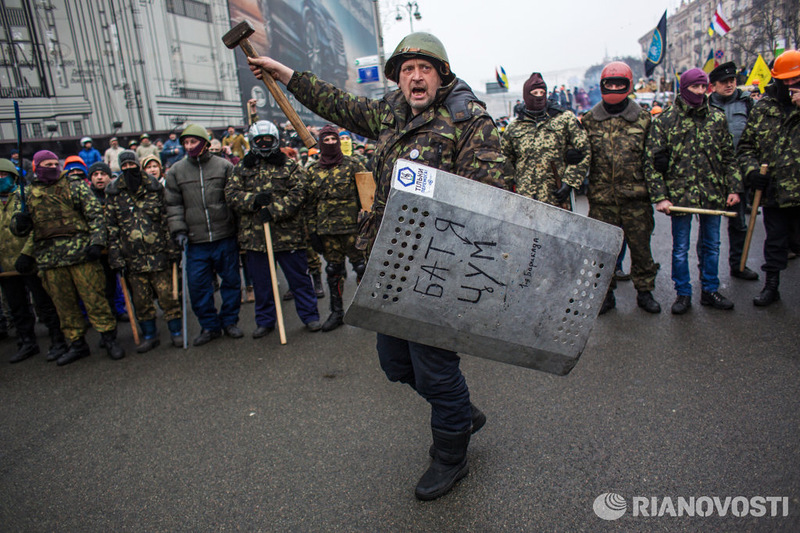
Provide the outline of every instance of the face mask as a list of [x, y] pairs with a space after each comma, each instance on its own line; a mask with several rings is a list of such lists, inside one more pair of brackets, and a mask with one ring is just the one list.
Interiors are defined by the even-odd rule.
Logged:
[[340, 140], [341, 150], [344, 155], [351, 156], [352, 154], [352, 140], [350, 139], [340, 138]]
[[187, 155], [193, 158], [197, 158], [204, 153], [209, 144], [208, 141], [203, 140], [192, 149], [187, 151]]
[[12, 176], [7, 176], [0, 178], [0, 194], [7, 194], [13, 191], [15, 187], [15, 183]]
[[39, 181], [47, 185], [53, 184], [59, 179], [60, 171], [59, 167], [38, 167], [35, 173]]
[[123, 171], [124, 178], [129, 189], [134, 192], [138, 189], [142, 181], [141, 172], [140, 168], [136, 167], [132, 167], [127, 169]]

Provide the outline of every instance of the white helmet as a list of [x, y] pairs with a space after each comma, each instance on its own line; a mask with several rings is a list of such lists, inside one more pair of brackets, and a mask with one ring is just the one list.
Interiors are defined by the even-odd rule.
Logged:
[[251, 151], [262, 157], [268, 157], [279, 150], [280, 144], [280, 134], [278, 129], [271, 121], [261, 120], [249, 126], [248, 136]]
[[84, 137], [80, 139], [80, 144], [83, 145], [88, 142], [93, 142], [91, 138], [89, 137]]

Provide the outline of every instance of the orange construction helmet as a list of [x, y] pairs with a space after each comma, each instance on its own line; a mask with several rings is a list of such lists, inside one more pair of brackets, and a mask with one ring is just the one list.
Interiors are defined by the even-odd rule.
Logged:
[[794, 50], [787, 50], [775, 59], [774, 65], [771, 71], [772, 77], [783, 80], [800, 76], [800, 51]]
[[650, 114], [654, 116], [659, 114], [663, 112], [663, 108], [657, 105], [655, 106], [653, 106], [650, 111]]

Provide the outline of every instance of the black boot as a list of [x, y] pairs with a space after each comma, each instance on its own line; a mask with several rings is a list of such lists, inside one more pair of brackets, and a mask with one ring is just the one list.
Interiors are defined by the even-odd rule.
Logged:
[[330, 306], [331, 314], [322, 326], [322, 331], [325, 332], [331, 331], [343, 325], [343, 307], [342, 292], [344, 281], [340, 275], [329, 276], [328, 281], [330, 292]]
[[311, 273], [312, 279], [317, 299], [321, 299], [325, 297], [325, 293], [324, 291], [323, 284], [321, 276], [321, 271], [315, 271]]
[[764, 287], [759, 295], [753, 300], [754, 306], [764, 307], [768, 306], [775, 302], [780, 300], [780, 295], [778, 289], [779, 285], [780, 273], [779, 271], [770, 271], [766, 273], [766, 278]]
[[616, 306], [615, 296], [613, 290], [609, 290], [606, 295], [603, 302], [600, 310], [598, 315], [602, 315], [615, 308]]
[[57, 365], [61, 366], [69, 364], [79, 359], [90, 355], [90, 349], [83, 336], [72, 342], [67, 352], [57, 359]]
[[101, 341], [100, 345], [106, 349], [107, 353], [111, 359], [116, 360], [122, 359], [125, 355], [124, 350], [117, 344], [116, 337], [116, 329], [110, 331], [101, 333]]
[[51, 345], [46, 356], [46, 361], [49, 362], [55, 361], [68, 351], [69, 348], [63, 335], [60, 329], [50, 332]]
[[[470, 403], [471, 411], [471, 428], [470, 433], [473, 434], [477, 433], [485, 424], [487, 419], [486, 415], [478, 408], [474, 404]], [[429, 449], [429, 455], [433, 458], [435, 454], [435, 444], [432, 444]]]
[[435, 499], [447, 493], [457, 481], [468, 474], [467, 450], [470, 438], [470, 431], [459, 433], [432, 428], [435, 451], [434, 458], [429, 467], [418, 483], [414, 494], [418, 499], [426, 501]]
[[36, 354], [40, 353], [40, 349], [35, 338], [36, 337], [23, 337], [20, 339], [18, 351], [10, 358], [9, 362], [13, 364], [20, 362]]
[[652, 292], [648, 291], [640, 291], [637, 295], [637, 305], [648, 313], [657, 314], [661, 312], [661, 307], [652, 295]]

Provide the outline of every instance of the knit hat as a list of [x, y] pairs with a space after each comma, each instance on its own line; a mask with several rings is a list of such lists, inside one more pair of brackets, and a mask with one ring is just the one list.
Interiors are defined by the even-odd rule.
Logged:
[[91, 165], [88, 170], [88, 176], [90, 177], [97, 171], [101, 171], [111, 176], [113, 175], [111, 170], [109, 166], [104, 162], [100, 161], [101, 162], [96, 162]]
[[42, 161], [49, 160], [59, 160], [58, 156], [52, 152], [48, 150], [42, 150], [35, 153], [33, 157], [33, 166], [34, 170]]
[[690, 91], [689, 89], [692, 85], [701, 84], [708, 85], [708, 76], [704, 71], [698, 68], [692, 68], [683, 73], [680, 78], [680, 95], [687, 104], [692, 107], [698, 107], [703, 103], [704, 95], [698, 95]]
[[120, 153], [118, 157], [118, 163], [121, 169], [123, 163], [128, 162], [132, 162], [139, 166], [139, 163], [136, 156], [134, 152], [129, 150], [125, 150]]

